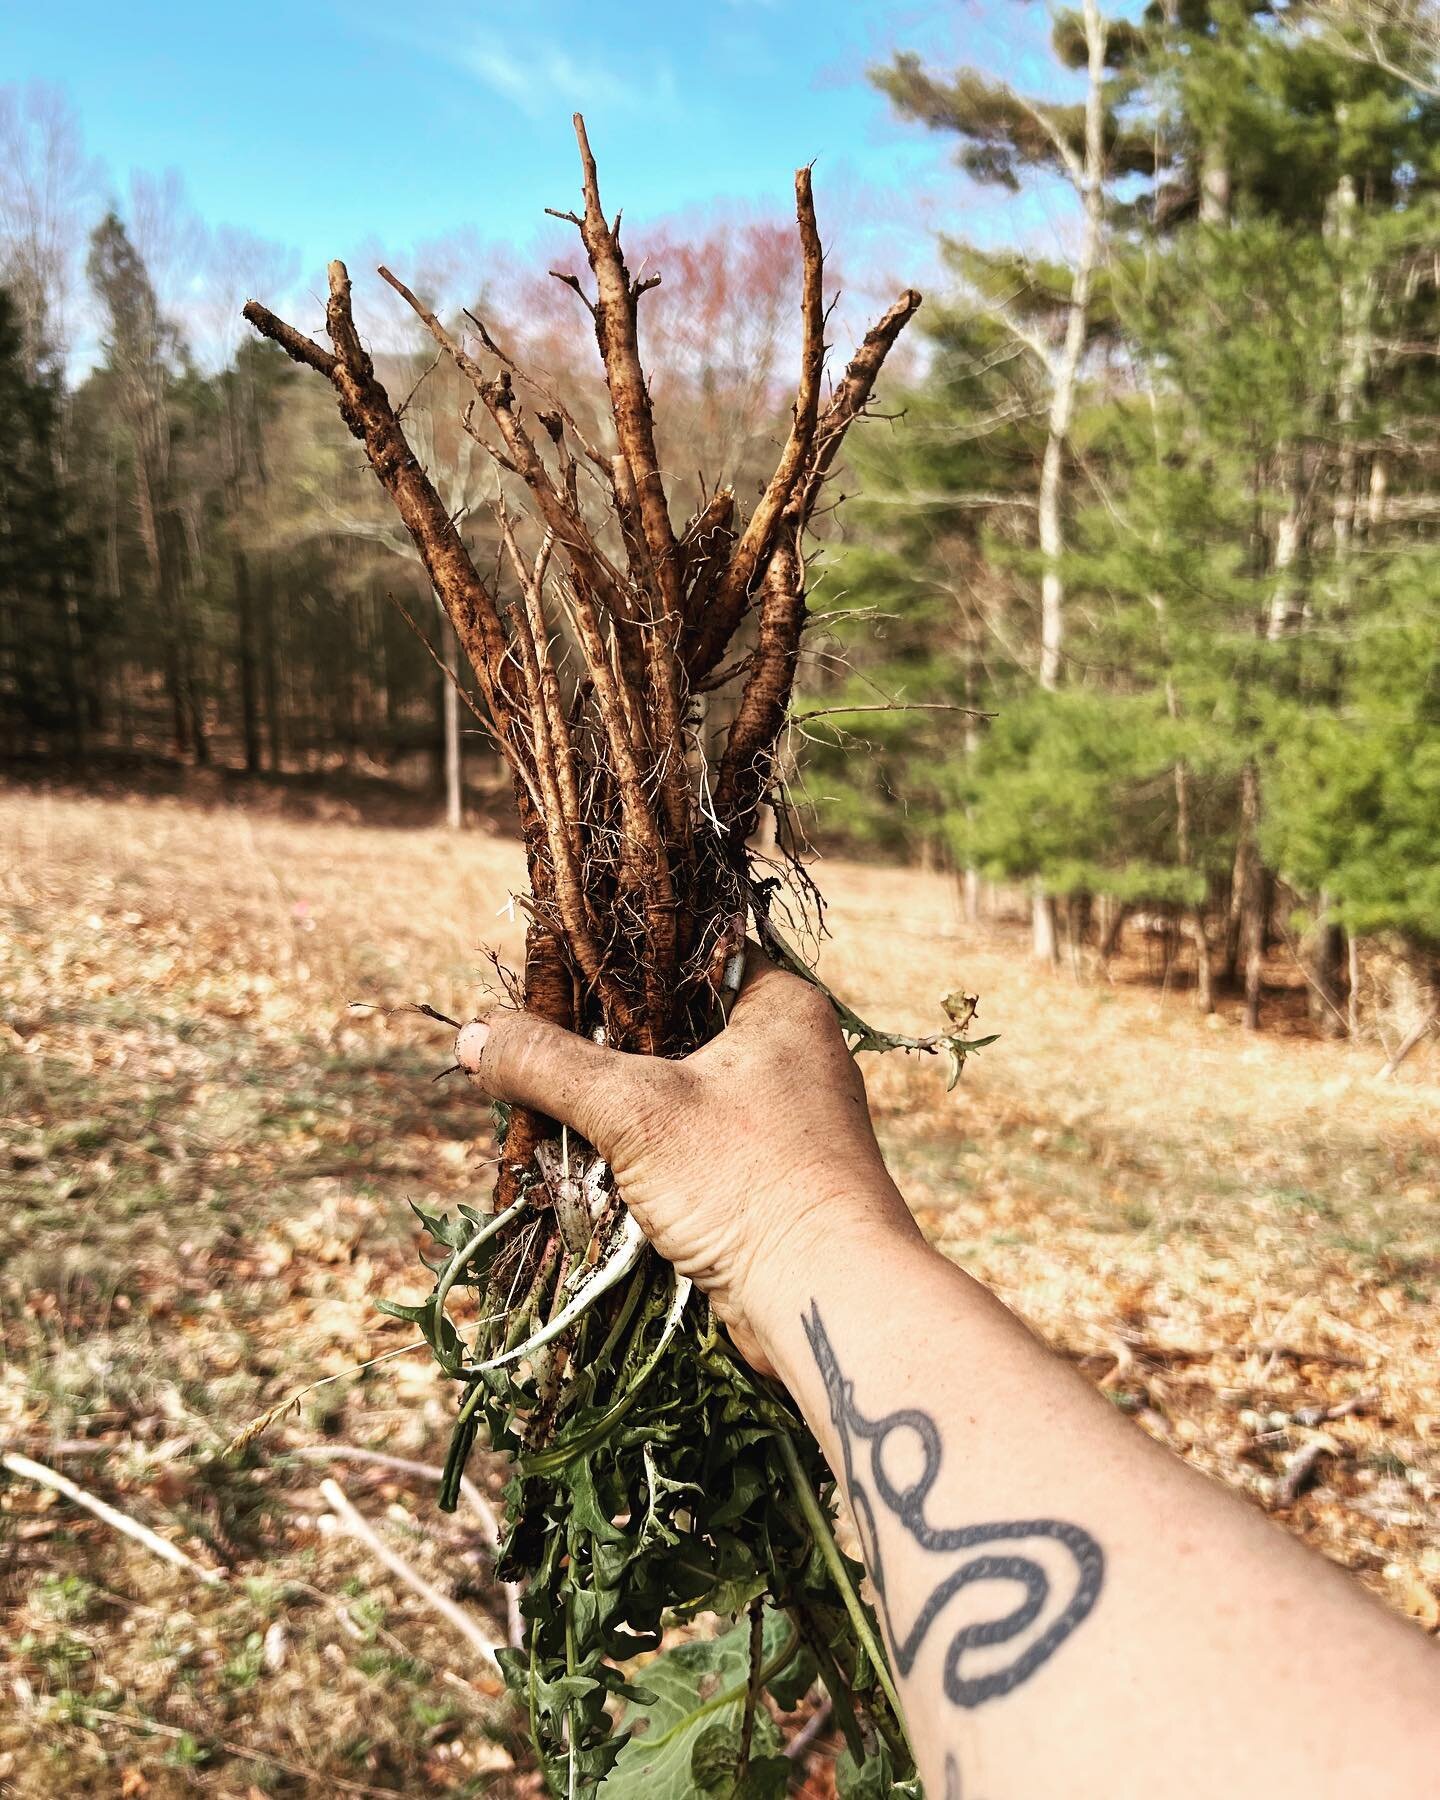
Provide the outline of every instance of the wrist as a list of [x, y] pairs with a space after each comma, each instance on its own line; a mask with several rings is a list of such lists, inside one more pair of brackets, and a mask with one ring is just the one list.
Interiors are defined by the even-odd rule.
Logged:
[[903, 1198], [882, 1163], [837, 1182], [833, 1175], [797, 1185], [768, 1209], [773, 1224], [758, 1248], [744, 1289], [744, 1314], [768, 1362], [788, 1381], [793, 1350], [804, 1342], [802, 1320], [817, 1296], [882, 1273], [886, 1288], [914, 1255], [929, 1261], [935, 1254], [926, 1243]]

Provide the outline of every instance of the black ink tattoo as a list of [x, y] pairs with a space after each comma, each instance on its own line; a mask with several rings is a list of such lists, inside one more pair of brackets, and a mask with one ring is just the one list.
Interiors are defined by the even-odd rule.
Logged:
[[[942, 1452], [939, 1432], [931, 1415], [918, 1409], [902, 1409], [871, 1420], [854, 1403], [853, 1384], [843, 1373], [814, 1302], [805, 1330], [828, 1393], [831, 1415], [841, 1441], [845, 1484], [900, 1676], [908, 1676], [931, 1626], [950, 1600], [965, 1587], [990, 1580], [1018, 1582], [1025, 1591], [1018, 1605], [1002, 1618], [966, 1625], [954, 1634], [945, 1653], [944, 1688], [951, 1701], [968, 1709], [1011, 1692], [1047, 1661], [1094, 1608], [1103, 1581], [1104, 1559], [1099, 1543], [1079, 1526], [1052, 1519], [1006, 1521], [943, 1529], [933, 1527], [925, 1517], [926, 1500], [939, 1474]], [[902, 1639], [891, 1615], [875, 1512], [867, 1479], [880, 1501], [922, 1548], [943, 1554], [991, 1543], [1040, 1538], [1059, 1541], [1073, 1557], [1079, 1574], [1075, 1591], [1061, 1612], [1010, 1664], [982, 1676], [968, 1677], [961, 1666], [967, 1651], [1002, 1644], [1021, 1635], [1043, 1614], [1051, 1581], [1042, 1565], [1026, 1555], [983, 1553], [963, 1562], [937, 1584]], [[904, 1489], [895, 1487], [884, 1467], [884, 1447], [891, 1435], [905, 1430], [916, 1434], [925, 1462], [920, 1475]], [[869, 1442], [868, 1479], [856, 1474], [857, 1439]]]
[[945, 1791], [944, 1800], [964, 1800], [959, 1763], [954, 1751], [947, 1753], [945, 1768]]

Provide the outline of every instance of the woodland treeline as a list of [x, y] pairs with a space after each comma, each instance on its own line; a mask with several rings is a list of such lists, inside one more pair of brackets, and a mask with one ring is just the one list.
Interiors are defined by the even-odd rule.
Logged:
[[[968, 243], [960, 208], [943, 246], [947, 278], [912, 327], [922, 347], [883, 396], [892, 420], [852, 435], [841, 485], [854, 498], [810, 570], [811, 639], [788, 745], [792, 798], [814, 837], [951, 860], [973, 901], [986, 881], [1030, 893], [1037, 953], [1110, 949], [1128, 917], [1160, 930], [1203, 1008], [1229, 987], [1259, 1022], [1266, 952], [1292, 950], [1321, 1029], [1360, 1030], [1366, 957], [1377, 947], [1410, 971], [1412, 1026], [1430, 1019], [1440, 938], [1440, 435], [1440, 36], [1426, 0], [1351, 0], [1279, 7], [1242, 0], [1174, 0], [1119, 18], [1086, 3], [1053, 19], [1054, 74], [1041, 96], [899, 51], [871, 78], [978, 183], [1019, 196], [1015, 247]], [[458, 748], [469, 713], [438, 665], [455, 657], [413, 554], [330, 406], [271, 345], [239, 335], [218, 368], [192, 355], [162, 275], [178, 235], [159, 184], [97, 209], [74, 123], [52, 97], [11, 95], [3, 224], [5, 299], [0, 305], [0, 750], [75, 759], [131, 745], [263, 772], [336, 767], [427, 770], [459, 817]], [[748, 505], [788, 424], [783, 386], [799, 270], [790, 227], [781, 221], [637, 235], [631, 260], [664, 271], [643, 322], [663, 456], [687, 513], [728, 481]], [[465, 398], [410, 322], [370, 313], [379, 369], [480, 564], [498, 562], [494, 468], [458, 427]], [[468, 303], [570, 392], [600, 394], [598, 365], [568, 296], [543, 267], [464, 268], [454, 248], [408, 280], [463, 333]], [[211, 243], [216, 305], [281, 285], [274, 255], [237, 238]], [[1024, 248], [1037, 205], [1064, 219], [1064, 258]], [[69, 322], [79, 309], [93, 320], [99, 353], [78, 377]], [[472, 777], [495, 765], [475, 733], [462, 741]]]

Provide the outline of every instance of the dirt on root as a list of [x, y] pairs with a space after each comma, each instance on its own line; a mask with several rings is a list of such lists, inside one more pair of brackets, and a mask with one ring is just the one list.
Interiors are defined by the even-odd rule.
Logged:
[[[0, 1784], [16, 1796], [537, 1792], [520, 1721], [468, 1644], [333, 1524], [318, 1482], [333, 1474], [390, 1545], [503, 1642], [506, 1611], [473, 1519], [437, 1513], [428, 1484], [380, 1467], [294, 1453], [357, 1445], [433, 1464], [444, 1453], [452, 1398], [421, 1353], [354, 1370], [409, 1340], [375, 1298], [420, 1296], [419, 1229], [407, 1201], [433, 1211], [487, 1195], [494, 1151], [486, 1108], [444, 1072], [449, 1033], [392, 1008], [417, 999], [464, 1019], [498, 986], [486, 952], [519, 962], [519, 847], [485, 834], [289, 818], [165, 797], [51, 795], [34, 786], [0, 792], [0, 1438], [165, 1535], [225, 1581], [204, 1585], [27, 1479], [0, 1475]], [[981, 994], [980, 1026], [1000, 1033], [949, 1097], [931, 1060], [893, 1056], [866, 1069], [882, 1140], [923, 1227], [1160, 1440], [1270, 1510], [1431, 1632], [1440, 1629], [1440, 1323], [1440, 1057], [1430, 1048], [1382, 1085], [1373, 1049], [1243, 1030], [1231, 1015], [1199, 1021], [1183, 993], [1154, 985], [1143, 943], [1105, 975], [1034, 967], [1016, 923], [962, 924], [946, 878], [822, 859], [814, 871], [832, 904], [822, 972], [862, 1013], [903, 1030], [937, 1029], [940, 996], [959, 986]], [[236, 1466], [218, 1454], [235, 1429], [303, 1384], [333, 1374]], [[496, 1495], [504, 1474], [479, 1456], [471, 1472]], [[807, 1791], [831, 1791], [823, 1744]]]

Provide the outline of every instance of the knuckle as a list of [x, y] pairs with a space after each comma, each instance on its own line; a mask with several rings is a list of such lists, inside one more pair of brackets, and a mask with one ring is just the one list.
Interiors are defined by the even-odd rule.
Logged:
[[657, 1059], [654, 1068], [647, 1072], [647, 1083], [654, 1101], [668, 1110], [680, 1109], [692, 1104], [700, 1097], [703, 1086], [703, 1076], [687, 1062]]
[[838, 1036], [835, 1014], [829, 998], [814, 984], [795, 977], [793, 987], [787, 995], [781, 1017], [788, 1036], [802, 1035], [811, 1040]]

